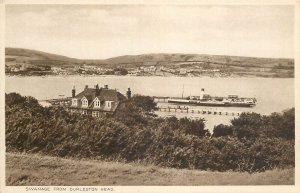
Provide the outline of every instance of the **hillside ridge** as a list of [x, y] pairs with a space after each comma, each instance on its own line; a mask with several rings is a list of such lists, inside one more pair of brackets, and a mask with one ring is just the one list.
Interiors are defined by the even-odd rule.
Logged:
[[294, 59], [288, 58], [272, 58], [256, 57], [240, 56], [218, 55], [200, 54], [168, 53], [150, 53], [134, 55], [123, 55], [109, 58], [105, 59], [81, 59], [73, 58], [57, 54], [54, 54], [42, 51], [22, 48], [17, 48], [7, 47], [5, 50], [5, 56], [11, 55], [18, 56], [37, 57], [51, 60], [79, 62], [100, 62], [108, 64], [124, 63], [145, 62], [163, 62], [161, 61], [168, 62], [166, 61], [173, 62], [179, 62], [177, 61], [186, 62], [190, 62], [202, 60], [207, 61], [215, 59], [216, 60], [225, 59], [230, 60], [230, 57], [234, 61], [239, 59], [243, 61], [252, 60], [260, 60], [262, 63], [269, 60], [274, 61], [289, 61]]
[[201, 77], [205, 76], [214, 77], [261, 77], [284, 78], [290, 78], [294, 77], [294, 59], [280, 58], [267, 58], [238, 56], [216, 55], [200, 54], [168, 53], [152, 53], [136, 55], [126, 55], [113, 57], [106, 59], [79, 59], [40, 51], [21, 48], [13, 48], [9, 47], [5, 49], [5, 72], [10, 75], [56, 75], [60, 74], [69, 75], [79, 74], [102, 75], [124, 75], [129, 74], [137, 76], [182, 76]]

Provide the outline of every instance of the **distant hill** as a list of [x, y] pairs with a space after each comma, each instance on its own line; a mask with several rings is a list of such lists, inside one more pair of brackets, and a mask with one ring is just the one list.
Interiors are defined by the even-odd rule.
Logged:
[[177, 53], [175, 54], [154, 54], [132, 55], [128, 55], [110, 58], [103, 61], [108, 64], [121, 64], [140, 63], [145, 65], [150, 64], [164, 64], [169, 63], [169, 64], [181, 62], [204, 62], [224, 64], [245, 66], [258, 67], [271, 67], [278, 64], [285, 65], [294, 65], [294, 59], [266, 58], [249, 57], [235, 56], [217, 55], [195, 54], [183, 54]]
[[162, 53], [154, 54], [130, 55], [121, 56], [110, 58], [103, 60], [98, 59], [92, 60], [87, 59], [87, 60], [71, 58], [64, 56], [33, 50], [17, 48], [5, 48], [6, 61], [10, 61], [23, 62], [34, 64], [47, 64], [52, 66], [71, 65], [81, 65], [85, 63], [95, 65], [101, 65], [106, 66], [112, 68], [119, 66], [126, 67], [131, 67], [155, 65], [164, 65], [166, 66], [179, 64], [185, 62], [189, 63], [196, 62], [201, 62], [214, 64], [226, 66], [251, 67], [264, 68], [273, 68], [294, 69], [294, 59], [266, 58], [249, 57], [235, 56], [216, 55], [196, 54], [185, 54], [175, 53], [167, 54], [169, 53], [161, 54]]
[[7, 48], [5, 49], [6, 61], [14, 61], [22, 63], [25, 62], [25, 63], [40, 64], [58, 65], [69, 64], [73, 64], [82, 63], [82, 60], [71, 58], [65, 56], [48, 53], [40, 51], [18, 48]]

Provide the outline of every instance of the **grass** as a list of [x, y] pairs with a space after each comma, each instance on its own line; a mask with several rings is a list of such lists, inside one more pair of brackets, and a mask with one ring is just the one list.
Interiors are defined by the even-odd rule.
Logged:
[[167, 168], [162, 168], [155, 166], [145, 166], [137, 163], [131, 164], [126, 164], [118, 162], [107, 162], [95, 160], [77, 160], [46, 156], [42, 156], [35, 154], [24, 154], [6, 153], [6, 185], [20, 186], [41, 185], [57, 186], [88, 185], [136, 185], [188, 185], [192, 186], [203, 185], [294, 185], [294, 169], [275, 170], [252, 174], [236, 172], [217, 172], [194, 170]]

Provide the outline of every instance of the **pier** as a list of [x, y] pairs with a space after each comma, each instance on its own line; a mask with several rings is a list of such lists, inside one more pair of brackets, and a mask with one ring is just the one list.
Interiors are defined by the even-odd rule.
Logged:
[[209, 115], [222, 116], [239, 116], [242, 112], [226, 110], [223, 110], [215, 108], [208, 108], [198, 109], [194, 108], [191, 106], [158, 106], [158, 111], [165, 112], [173, 112], [178, 113], [195, 114]]
[[[243, 111], [239, 111], [233, 110], [229, 108], [224, 108], [206, 107], [202, 107], [190, 105], [173, 105], [168, 103], [168, 98], [170, 97], [153, 97], [154, 100], [157, 104], [158, 111], [163, 112], [177, 113], [194, 114], [194, 115], [199, 114], [204, 115], [225, 116], [239, 116]], [[71, 97], [66, 97], [68, 98], [47, 99], [38, 101], [41, 102], [50, 104], [53, 106], [69, 106], [71, 102]]]
[[66, 106], [70, 105], [71, 101], [71, 98], [60, 98], [58, 99], [53, 99], [39, 100], [40, 104], [41, 102], [44, 103], [48, 103], [52, 105], [53, 106]]
[[[202, 106], [190, 104], [183, 104], [185, 103], [180, 104], [172, 103], [168, 103], [168, 99], [171, 97], [161, 96], [154, 96], [152, 97], [155, 103], [157, 103], [158, 111], [162, 112], [177, 113], [181, 113], [190, 114], [191, 116], [196, 115], [196, 116], [201, 114], [202, 115], [223, 116], [238, 116], [243, 112], [251, 112], [251, 110], [248, 110], [244, 108], [236, 107], [230, 108], [232, 107], [225, 107], [223, 106], [219, 107], [209, 106]], [[177, 97], [172, 97], [172, 99], [181, 99], [183, 98]]]
[[157, 102], [166, 103], [168, 102], [168, 98], [170, 97], [162, 97], [154, 96], [152, 97], [154, 101], [154, 102], [159, 103]]

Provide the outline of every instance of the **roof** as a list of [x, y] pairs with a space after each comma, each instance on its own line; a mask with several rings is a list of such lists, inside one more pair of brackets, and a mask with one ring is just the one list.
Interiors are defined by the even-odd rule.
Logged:
[[100, 97], [101, 99], [102, 97], [104, 101], [111, 101], [124, 100], [127, 98], [124, 95], [117, 91], [112, 89], [102, 89], [100, 92], [99, 98]]
[[88, 97], [95, 98], [96, 94], [96, 89], [91, 88], [87, 88], [85, 89], [74, 97], [75, 98], [76, 98], [80, 99], [84, 97], [84, 96], [88, 98]]
[[124, 95], [119, 92], [117, 92], [117, 96], [119, 100], [126, 100], [127, 99]]
[[88, 101], [88, 103], [91, 103], [93, 100], [94, 99], [92, 95], [84, 95], [84, 96]]
[[99, 96], [96, 96], [96, 89], [94, 88], [87, 88], [85, 89], [74, 97], [74, 98], [81, 99], [84, 97], [86, 97], [89, 101], [89, 103], [97, 97], [101, 101], [121, 101], [126, 100], [126, 97], [122, 94], [116, 90], [114, 89], [108, 89], [100, 88], [99, 91]]

